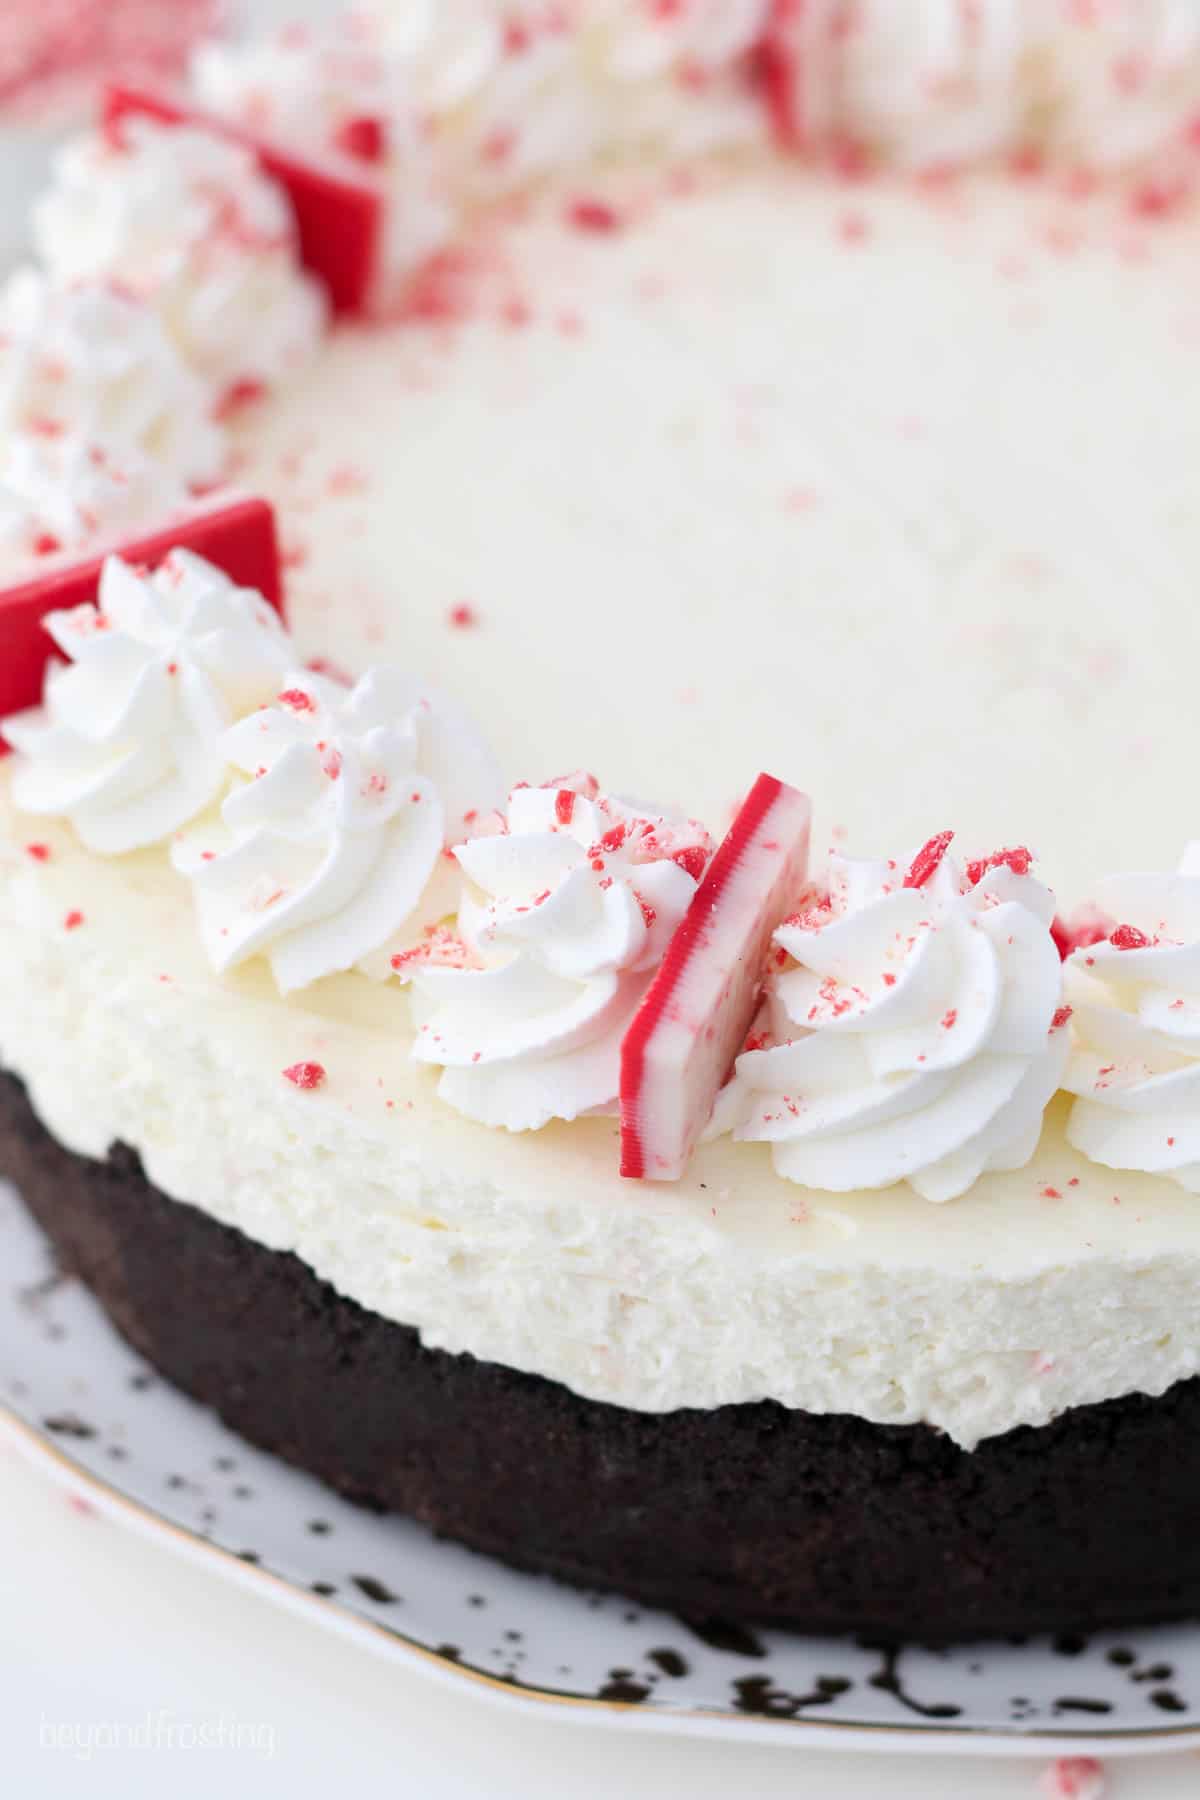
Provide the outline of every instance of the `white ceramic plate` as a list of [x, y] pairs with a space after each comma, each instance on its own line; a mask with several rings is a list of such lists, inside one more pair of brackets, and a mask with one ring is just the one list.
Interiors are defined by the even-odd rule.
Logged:
[[404, 1521], [374, 1516], [335, 1497], [316, 1481], [251, 1448], [142, 1366], [80, 1284], [56, 1279], [48, 1246], [12, 1191], [0, 1184], [0, 1427], [45, 1468], [104, 1511], [262, 1592], [310, 1620], [481, 1695], [583, 1721], [864, 1750], [979, 1751], [1020, 1755], [1141, 1752], [1200, 1747], [1200, 1626], [1052, 1641], [900, 1651], [711, 1623], [696, 1627], [613, 1596], [591, 1595], [504, 1568]]

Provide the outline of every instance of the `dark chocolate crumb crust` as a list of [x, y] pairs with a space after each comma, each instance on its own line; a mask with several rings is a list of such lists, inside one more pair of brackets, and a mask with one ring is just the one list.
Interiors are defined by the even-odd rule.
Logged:
[[472, 1547], [585, 1586], [613, 1588], [694, 1619], [716, 1616], [785, 1622], [805, 1630], [935, 1640], [1169, 1620], [1200, 1611], [1200, 1378], [1179, 1383], [1159, 1399], [1135, 1396], [1073, 1410], [1043, 1429], [1019, 1428], [967, 1454], [929, 1426], [880, 1427], [850, 1416], [815, 1416], [767, 1402], [651, 1415], [582, 1399], [552, 1381], [422, 1347], [417, 1334], [343, 1299], [294, 1256], [271, 1251], [153, 1188], [133, 1150], [116, 1144], [103, 1164], [65, 1151], [38, 1122], [19, 1080], [0, 1076], [0, 1171], [14, 1179], [68, 1271], [84, 1279], [134, 1349], [245, 1437], [311, 1472], [356, 1502], [407, 1514]]

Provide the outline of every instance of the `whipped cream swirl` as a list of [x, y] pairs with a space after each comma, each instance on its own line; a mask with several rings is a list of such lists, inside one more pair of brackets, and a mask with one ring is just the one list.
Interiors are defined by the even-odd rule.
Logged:
[[447, 244], [456, 228], [456, 215], [444, 192], [432, 154], [425, 114], [417, 108], [405, 57], [389, 46], [383, 21], [354, 13], [323, 27], [293, 26], [263, 40], [242, 44], [215, 42], [202, 46], [192, 59], [192, 87], [203, 105], [288, 144], [351, 156], [384, 184], [388, 205], [376, 303], [385, 303], [395, 286]]
[[954, 165], [995, 153], [1021, 141], [1027, 132], [1034, 95], [1030, 89], [1031, 19], [1023, 0], [984, 0], [982, 5], [966, 6], [959, 0], [929, 0], [917, 8], [897, 7], [888, 0], [860, 0], [844, 33], [822, 46], [829, 87], [819, 101], [843, 132], [907, 166], [921, 168]]
[[1136, 164], [1175, 144], [1183, 151], [1188, 130], [1200, 112], [1200, 9], [1190, 0], [1106, 0], [1086, 7], [1059, 0], [1055, 21], [1057, 29], [1045, 49], [1043, 114], [1049, 143], [1057, 151], [1108, 170]]
[[155, 310], [187, 361], [222, 395], [245, 384], [266, 385], [304, 361], [315, 349], [326, 317], [322, 289], [300, 268], [294, 220], [287, 196], [279, 184], [262, 173], [251, 151], [196, 128], [165, 126], [148, 119], [128, 119], [116, 130], [85, 135], [67, 142], [55, 160], [53, 185], [34, 209], [35, 239], [53, 281], [112, 280]]
[[689, 155], [736, 148], [764, 140], [767, 118], [757, 84], [754, 54], [766, 31], [773, 0], [679, 0], [668, 6], [647, 5], [644, 0], [605, 0], [587, 9], [586, 64], [602, 105], [601, 147], [604, 151]]
[[68, 662], [49, 665], [42, 706], [5, 719], [4, 733], [17, 752], [12, 778], [13, 801], [26, 813], [68, 818], [87, 849], [114, 856], [160, 843], [211, 805], [227, 781], [227, 763], [220, 744], [227, 727], [273, 692], [289, 656], [288, 640], [277, 615], [255, 591], [237, 588], [224, 573], [186, 550], [174, 550], [152, 576], [137, 571], [114, 556], [106, 559], [96, 604], [48, 614], [44, 626]]
[[538, 788], [521, 787], [511, 793], [503, 829], [459, 844], [454, 853], [469, 883], [458, 916], [458, 956], [443, 942], [431, 955], [410, 958], [399, 971], [412, 982], [418, 1030], [413, 1056], [442, 1068], [438, 1094], [466, 1116], [513, 1131], [536, 1130], [549, 1122], [612, 1108], [618, 1095], [620, 1045], [626, 1028], [692, 898], [713, 846], [702, 826], [601, 795], [592, 777], [579, 776]]
[[1044, 153], [1102, 169], [1128, 166], [1180, 144], [1200, 104], [1200, 11], [1188, 0], [926, 0], [911, 8], [887, 0], [805, 0], [783, 27], [794, 56], [805, 132], [924, 169], [942, 168], [1009, 151]]
[[1070, 1141], [1093, 1160], [1108, 1167], [1170, 1175], [1187, 1190], [1200, 1193], [1200, 841], [1188, 844], [1176, 875], [1134, 873], [1101, 882], [1096, 898], [1111, 923], [1110, 935], [1076, 950], [1066, 965], [1066, 990], [1074, 1011], [1076, 1042], [1063, 1085], [1077, 1097], [1067, 1126]]
[[0, 436], [20, 431], [51, 439], [72, 435], [93, 443], [130, 447], [157, 462], [170, 478], [190, 486], [212, 483], [220, 477], [225, 458], [225, 437], [212, 417], [212, 389], [188, 369], [154, 312], [134, 297], [104, 281], [55, 286], [31, 268], [16, 272], [0, 291]]
[[1059, 1085], [1068, 1050], [1061, 965], [1050, 931], [1054, 896], [1028, 874], [1029, 852], [1013, 851], [964, 869], [946, 853], [947, 833], [920, 851], [911, 864], [831, 858], [829, 889], [776, 931], [777, 965], [769, 981], [767, 1031], [737, 1059], [735, 1078], [719, 1101], [717, 1121], [739, 1138], [770, 1143], [777, 1173], [813, 1188], [834, 1191], [885, 1187], [904, 1179], [927, 1200], [944, 1202], [963, 1194], [985, 1170], [1022, 1168], [1037, 1147], [1044, 1109]]
[[446, 910], [445, 886], [432, 880], [445, 860], [443, 851], [498, 794], [492, 761], [464, 717], [396, 670], [383, 667], [370, 670], [351, 691], [309, 671], [290, 671], [280, 683], [273, 703], [237, 723], [220, 741], [220, 752], [242, 777], [224, 799], [219, 816], [203, 822], [173, 846], [172, 862], [192, 883], [203, 942], [213, 966], [222, 973], [259, 954], [267, 957], [280, 990], [287, 992], [401, 949], [424, 924]]
[[515, 8], [491, 7], [499, 28], [490, 38], [491, 62], [486, 71], [479, 60], [471, 86], [462, 83], [459, 101], [434, 113], [435, 150], [454, 191], [471, 203], [485, 203], [582, 165], [600, 146], [600, 108], [584, 55], [585, 37], [579, 25], [584, 8], [544, 1]]
[[84, 545], [92, 538], [163, 521], [186, 501], [186, 490], [168, 471], [128, 445], [109, 446], [73, 436], [49, 438], [18, 431], [10, 435], [0, 451], [0, 566], [8, 569], [31, 559]]

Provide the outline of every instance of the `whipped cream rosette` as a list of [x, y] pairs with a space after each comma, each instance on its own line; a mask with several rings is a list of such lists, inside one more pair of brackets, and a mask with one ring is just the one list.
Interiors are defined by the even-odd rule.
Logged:
[[[191, 74], [193, 92], [204, 106], [285, 145], [339, 152], [369, 165], [386, 186], [387, 202], [381, 269], [385, 291], [450, 242], [457, 217], [443, 190], [431, 150], [426, 115], [414, 95], [413, 76], [405, 57], [387, 44], [383, 22], [368, 15], [350, 15], [323, 28], [292, 27], [263, 40], [242, 44], [212, 42], [195, 52]], [[414, 15], [414, 38], [419, 38], [420, 17]]]
[[1200, 1192], [1200, 841], [1188, 844], [1176, 874], [1134, 874], [1110, 878], [1100, 884], [1095, 898], [1111, 923], [1109, 936], [1076, 949], [1066, 965], [1066, 992], [1074, 1010], [1075, 1045], [1063, 1084], [1077, 1097], [1068, 1124], [1068, 1139], [1094, 1161], [1109, 1167], [1169, 1175], [1191, 1192]]
[[765, 1029], [737, 1060], [735, 1078], [719, 1101], [718, 1123], [739, 1138], [770, 1143], [777, 1173], [813, 1188], [834, 1191], [881, 1188], [905, 1179], [928, 1201], [948, 1201], [964, 1193], [985, 1170], [1021, 1168], [1037, 1148], [1045, 1107], [1059, 1085], [1069, 1049], [1059, 956], [1051, 936], [1054, 896], [1028, 874], [1029, 853], [1017, 850], [964, 868], [946, 853], [950, 833], [931, 841], [911, 864], [831, 857], [829, 889], [774, 933], [777, 962], [769, 980]]
[[469, 883], [458, 916], [459, 967], [445, 954], [414, 958], [401, 970], [413, 985], [417, 1060], [442, 1067], [438, 1094], [466, 1116], [513, 1131], [538, 1129], [550, 1121], [614, 1108], [619, 1089], [620, 1042], [697, 887], [713, 846], [702, 826], [599, 793], [593, 778], [580, 776], [537, 788], [517, 788], [510, 796], [503, 829], [456, 846], [455, 855]]
[[1046, 153], [1089, 168], [1116, 169], [1182, 146], [1200, 102], [1200, 11], [1188, 0], [976, 0], [928, 0], [909, 8], [887, 0], [805, 0], [804, 5], [774, 8], [769, 29], [774, 52], [782, 53], [789, 127], [806, 143], [823, 140], [923, 169], [945, 168], [1008, 152]]
[[96, 604], [48, 614], [43, 624], [67, 662], [50, 664], [41, 707], [5, 718], [3, 732], [17, 753], [11, 777], [14, 802], [24, 812], [67, 818], [87, 848], [113, 856], [160, 843], [211, 805], [228, 781], [222, 736], [232, 723], [274, 691], [292, 652], [278, 616], [256, 592], [237, 588], [221, 571], [186, 550], [174, 550], [154, 575], [141, 573], [114, 556], [105, 560]]
[[259, 954], [267, 957], [280, 990], [290, 991], [364, 963], [370, 973], [389, 973], [387, 958], [455, 904], [456, 890], [435, 879], [443, 870], [447, 841], [459, 837], [500, 792], [492, 760], [464, 716], [394, 669], [371, 669], [351, 691], [309, 671], [291, 671], [278, 685], [274, 700], [224, 734], [220, 751], [241, 778], [224, 799], [218, 817], [204, 822], [172, 846], [173, 863], [192, 883], [202, 938], [213, 966], [222, 973]]
[[984, 0], [980, 6], [964, 6], [960, 0], [931, 0], [918, 8], [896, 7], [891, 0], [864, 0], [853, 9], [843, 33], [832, 31], [832, 13], [815, 25], [825, 40], [816, 46], [818, 73], [823, 68], [828, 80], [820, 99], [829, 126], [910, 168], [953, 166], [1001, 151], [1022, 141], [1031, 121], [1036, 96], [1030, 81], [1038, 66], [1032, 11], [1019, 0]]
[[601, 149], [622, 152], [646, 151], [682, 155], [729, 149], [763, 140], [768, 119], [759, 92], [754, 56], [766, 28], [773, 0], [680, 0], [669, 6], [647, 6], [643, 0], [602, 0], [587, 9], [587, 68], [602, 104]]
[[1043, 111], [1047, 138], [1055, 151], [1109, 170], [1137, 163], [1174, 144], [1184, 145], [1187, 132], [1200, 111], [1200, 9], [1188, 0], [1107, 0], [1085, 7], [1062, 0], [1053, 10], [1053, 30], [1045, 46]]
[[75, 436], [47, 437], [19, 431], [11, 434], [0, 449], [0, 568], [76, 547], [97, 536], [155, 523], [176, 511], [187, 500], [186, 490], [169, 470], [128, 445], [107, 445]]
[[137, 299], [105, 281], [56, 285], [32, 269], [21, 269], [0, 289], [0, 435], [23, 431], [51, 439], [70, 435], [95, 443], [130, 446], [159, 463], [170, 478], [190, 486], [211, 483], [220, 476], [225, 456], [225, 437], [212, 418], [213, 391], [187, 367], [155, 313]]
[[85, 135], [66, 143], [55, 160], [53, 185], [34, 210], [35, 239], [53, 281], [110, 280], [148, 303], [187, 360], [221, 395], [245, 383], [268, 384], [310, 356], [319, 340], [327, 311], [321, 288], [300, 269], [293, 213], [283, 188], [261, 172], [251, 151], [199, 129], [165, 126], [147, 118], [129, 118], [114, 130]]
[[399, 11], [381, 10], [372, 19], [382, 49], [397, 60], [423, 112], [435, 122], [478, 94], [505, 54], [506, 21], [520, 20], [519, 9], [494, 0], [410, 0]]
[[601, 143], [601, 110], [595, 84], [589, 80], [581, 18], [584, 8], [542, 3], [497, 10], [502, 28], [491, 68], [457, 104], [436, 114], [436, 150], [453, 188], [469, 202], [482, 203], [510, 194], [544, 179], [582, 167]]

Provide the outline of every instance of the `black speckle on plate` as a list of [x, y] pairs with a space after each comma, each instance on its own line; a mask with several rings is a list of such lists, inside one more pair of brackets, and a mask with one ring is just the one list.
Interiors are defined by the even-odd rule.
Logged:
[[933, 1719], [951, 1719], [961, 1716], [962, 1707], [946, 1703], [927, 1703], [920, 1701], [907, 1691], [900, 1677], [899, 1666], [902, 1650], [899, 1646], [880, 1644], [864, 1644], [863, 1648], [876, 1648], [884, 1658], [880, 1669], [868, 1678], [871, 1687], [891, 1694], [904, 1708], [922, 1717]]
[[399, 1597], [391, 1592], [383, 1582], [370, 1575], [352, 1574], [350, 1578], [353, 1583], [366, 1598], [379, 1605], [388, 1605], [398, 1603]]
[[685, 1677], [689, 1672], [689, 1666], [685, 1658], [675, 1649], [668, 1647], [652, 1648], [647, 1654], [647, 1659], [664, 1674], [676, 1679]]
[[775, 1684], [768, 1675], [738, 1677], [732, 1684], [735, 1710], [747, 1715], [782, 1719], [793, 1718], [803, 1711], [830, 1705], [853, 1685], [846, 1679], [835, 1677], [820, 1677], [810, 1691], [797, 1694]]
[[649, 1697], [650, 1689], [645, 1684], [633, 1680], [629, 1670], [612, 1670], [608, 1680], [595, 1691], [598, 1699], [631, 1704], [641, 1704]]
[[714, 1618], [696, 1620], [684, 1618], [680, 1622], [696, 1637], [711, 1649], [725, 1653], [755, 1659], [765, 1658], [767, 1651], [760, 1639], [747, 1627], [738, 1623]]
[[96, 1434], [94, 1427], [74, 1414], [65, 1413], [42, 1418], [42, 1423], [45, 1429], [55, 1435], [84, 1440], [94, 1438]]
[[1173, 1690], [1159, 1689], [1151, 1692], [1149, 1697], [1153, 1705], [1163, 1712], [1181, 1713], [1189, 1710], [1186, 1704]]

